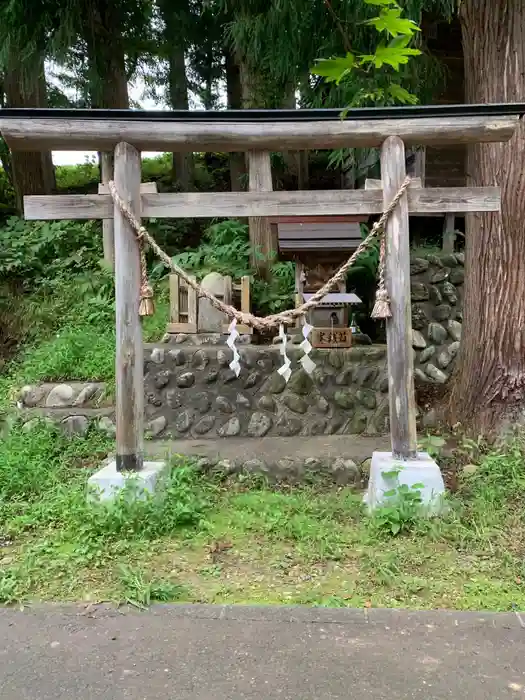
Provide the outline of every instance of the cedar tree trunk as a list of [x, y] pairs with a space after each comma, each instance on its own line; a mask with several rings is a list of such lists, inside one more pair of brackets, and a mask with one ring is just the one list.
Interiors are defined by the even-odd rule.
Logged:
[[89, 88], [92, 108], [125, 109], [129, 108], [128, 86], [125, 62], [124, 41], [122, 35], [122, 27], [123, 21], [120, 8], [115, 0], [84, 0], [79, 6], [84, 28], [83, 37], [86, 43], [89, 65]]
[[[50, 151], [36, 152], [23, 152], [13, 151], [11, 156], [12, 178], [16, 199], [17, 210], [23, 215], [23, 195], [36, 195], [51, 194], [55, 188], [55, 175]], [[31, 72], [27, 66], [22, 72], [18, 56], [10, 56], [4, 79], [4, 88], [7, 107], [47, 107], [46, 86], [43, 58], [38, 57]]]
[[[476, 145], [469, 148], [467, 174], [471, 185], [480, 186], [500, 185], [502, 192], [502, 213], [472, 215], [468, 217], [466, 233], [466, 277], [461, 350], [450, 403], [448, 417], [452, 424], [461, 423], [468, 431], [478, 435], [499, 431], [507, 421], [522, 411], [525, 391], [525, 128], [522, 121], [513, 139], [509, 143]], [[467, 99], [469, 103], [525, 102], [525, 0], [463, 0], [461, 6]]]
[[[243, 108], [241, 78], [239, 65], [232, 50], [227, 48], [225, 54], [226, 83], [227, 93], [227, 101], [228, 109], [233, 109], [237, 110]], [[246, 165], [245, 154], [238, 152], [234, 152], [229, 155], [231, 191], [242, 191], [245, 187]]]
[[[186, 44], [185, 31], [189, 9], [186, 2], [182, 7], [173, 5], [169, 0], [164, 0], [160, 6], [163, 21], [165, 26], [164, 35], [169, 67], [168, 82], [168, 99], [170, 107], [175, 110], [189, 110], [188, 89], [185, 60], [185, 54]], [[193, 180], [194, 164], [192, 153], [174, 152], [173, 157], [173, 178], [180, 190], [187, 191], [191, 188]]]

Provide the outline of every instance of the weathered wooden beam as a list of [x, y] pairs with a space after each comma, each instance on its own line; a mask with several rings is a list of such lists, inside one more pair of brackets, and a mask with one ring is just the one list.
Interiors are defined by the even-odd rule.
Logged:
[[[373, 179], [367, 178], [365, 181], [365, 190], [382, 190], [383, 187], [381, 179]], [[422, 188], [422, 181], [420, 177], [412, 177], [409, 187], [411, 189], [417, 188], [420, 189]]]
[[[386, 243], [387, 247], [386, 270], [386, 282], [391, 305], [392, 317], [386, 321], [390, 416], [390, 428], [393, 457], [406, 460], [417, 456], [416, 412], [413, 367], [410, 275], [409, 222], [408, 199], [404, 196], [390, 217], [386, 226]], [[405, 163], [405, 148], [402, 140], [394, 136], [386, 140], [381, 150], [381, 169], [385, 209], [395, 196], [406, 176]]]
[[69, 120], [47, 118], [39, 119], [0, 119], [0, 130], [9, 147], [14, 150], [30, 151], [45, 150], [90, 150], [109, 151], [122, 141], [132, 144], [139, 150], [152, 151], [234, 151], [267, 150], [282, 151], [302, 149], [323, 149], [361, 147], [379, 147], [388, 136], [396, 135], [410, 145], [438, 145], [506, 141], [511, 138], [518, 124], [519, 116], [469, 116], [465, 117], [373, 120], [351, 120], [279, 122], [167, 122], [157, 121], [151, 122], [101, 119]]
[[[103, 236], [103, 253], [105, 262], [113, 271], [115, 258], [114, 247], [114, 226], [113, 217], [110, 219], [104, 219], [102, 224]], [[98, 188], [99, 194], [105, 193], [109, 193], [109, 191], [107, 183], [113, 179], [114, 175], [114, 152], [104, 152], [100, 154], [101, 170], [101, 183]]]
[[[115, 251], [116, 340], [116, 465], [118, 471], [137, 471], [143, 468], [144, 397], [143, 376], [143, 349], [141, 325], [138, 312], [140, 289], [140, 255], [136, 234], [115, 204], [114, 217]], [[122, 198], [140, 220], [141, 211], [140, 192], [141, 164], [140, 153], [132, 146], [126, 143], [119, 143], [115, 150], [115, 183]]]
[[[146, 182], [140, 184], [140, 194], [156, 194], [158, 191], [156, 182]], [[107, 184], [104, 184], [110, 180], [104, 182], [99, 184], [98, 189], [98, 195], [109, 195], [109, 188]]]
[[[142, 194], [142, 214], [144, 218], [171, 218], [258, 217], [309, 216], [318, 215], [321, 210], [324, 215], [365, 215], [378, 214], [383, 211], [383, 194], [381, 189], [357, 190], [282, 191], [266, 192], [187, 193]], [[434, 214], [500, 211], [501, 205], [500, 190], [496, 187], [462, 188], [420, 188], [415, 187], [407, 192], [410, 214]], [[113, 205], [110, 195], [45, 195], [41, 196], [26, 196], [24, 200], [25, 218], [33, 220], [66, 219], [103, 219], [112, 217]]]
[[[258, 272], [261, 277], [267, 278], [269, 274], [270, 259], [272, 252], [277, 250], [277, 245], [273, 245], [271, 225], [267, 217], [255, 216], [249, 216], [249, 237], [252, 248], [251, 255], [251, 264]], [[270, 155], [270, 151], [248, 151], [249, 192], [270, 193], [273, 189]]]

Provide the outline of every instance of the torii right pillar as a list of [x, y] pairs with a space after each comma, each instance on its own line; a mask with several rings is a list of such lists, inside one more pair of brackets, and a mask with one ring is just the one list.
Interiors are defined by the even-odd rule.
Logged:
[[[375, 452], [372, 457], [369, 485], [365, 500], [370, 510], [397, 499], [399, 487], [403, 485], [419, 490], [425, 507], [433, 514], [440, 511], [445, 490], [443, 479], [438, 464], [427, 454], [417, 452], [416, 414], [412, 338], [410, 275], [409, 216], [408, 198], [406, 192], [390, 217], [385, 230], [386, 242], [386, 283], [390, 301], [392, 317], [386, 320], [391, 444], [392, 452]], [[381, 173], [385, 209], [389, 205], [406, 178], [405, 147], [400, 137], [390, 136], [384, 142], [381, 149]]]

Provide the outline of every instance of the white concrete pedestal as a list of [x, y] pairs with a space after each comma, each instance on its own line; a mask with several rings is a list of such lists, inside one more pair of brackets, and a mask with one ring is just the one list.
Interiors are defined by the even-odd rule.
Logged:
[[129, 485], [134, 487], [130, 491], [134, 498], [143, 499], [154, 493], [161, 479], [167, 474], [168, 466], [165, 462], [145, 462], [142, 470], [138, 472], [118, 472], [116, 468], [116, 459], [111, 459], [104, 463], [100, 470], [91, 476], [88, 480], [88, 500], [94, 502], [107, 502], [113, 500]]
[[443, 497], [445, 493], [444, 481], [437, 463], [426, 453], [418, 453], [417, 458], [404, 461], [393, 457], [392, 453], [384, 452], [374, 452], [372, 456], [368, 489], [364, 499], [370, 512], [394, 500], [395, 496], [385, 496], [385, 494], [396, 489], [402, 485], [413, 486], [421, 483], [420, 491], [425, 512], [430, 515], [435, 515], [443, 510]]

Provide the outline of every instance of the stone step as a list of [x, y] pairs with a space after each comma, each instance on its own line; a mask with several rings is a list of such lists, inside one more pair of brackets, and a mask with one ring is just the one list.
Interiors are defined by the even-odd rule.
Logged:
[[368, 437], [353, 435], [334, 435], [328, 436], [294, 437], [233, 438], [225, 439], [148, 441], [145, 445], [146, 458], [150, 460], [169, 459], [175, 456], [195, 457], [203, 470], [217, 469], [226, 473], [244, 472], [263, 475], [274, 481], [301, 481], [309, 476], [320, 479], [327, 479], [340, 485], [352, 485], [360, 487], [369, 467], [369, 461], [374, 451], [388, 451], [390, 447], [389, 437]]

